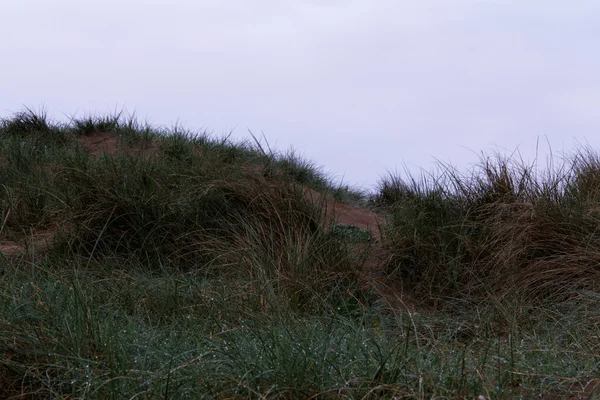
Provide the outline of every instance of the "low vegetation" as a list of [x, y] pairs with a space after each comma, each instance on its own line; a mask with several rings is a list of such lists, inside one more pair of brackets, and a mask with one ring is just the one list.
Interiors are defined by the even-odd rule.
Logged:
[[[467, 176], [444, 164], [436, 174], [404, 178], [394, 174], [382, 179], [376, 193], [364, 193], [334, 182], [317, 167], [292, 153], [275, 153], [264, 141], [238, 142], [180, 129], [157, 129], [121, 115], [72, 119], [67, 125], [51, 121], [42, 113], [25, 110], [0, 122], [0, 398], [88, 398], [92, 399], [179, 398], [298, 398], [405, 399], [600, 398], [600, 190], [600, 156], [584, 148], [560, 164], [537, 169], [515, 159], [483, 155], [479, 166]], [[338, 222], [325, 203], [341, 202], [381, 217], [381, 225], [367, 227]]]

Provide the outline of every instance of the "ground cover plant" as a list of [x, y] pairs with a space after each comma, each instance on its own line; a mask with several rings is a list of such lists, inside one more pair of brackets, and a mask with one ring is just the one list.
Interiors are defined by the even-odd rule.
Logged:
[[[0, 398], [173, 398], [353, 398], [469, 398], [599, 398], [600, 336], [600, 160], [591, 149], [583, 149], [559, 164], [536, 170], [513, 158], [485, 157], [469, 176], [443, 165], [438, 174], [418, 178], [393, 175], [381, 180], [378, 192], [367, 194], [336, 183], [315, 166], [292, 153], [276, 153], [263, 141], [237, 142], [177, 128], [161, 130], [122, 115], [75, 118], [66, 124], [50, 121], [43, 113], [26, 110], [2, 120], [0, 130]], [[338, 216], [332, 203], [347, 214]]]

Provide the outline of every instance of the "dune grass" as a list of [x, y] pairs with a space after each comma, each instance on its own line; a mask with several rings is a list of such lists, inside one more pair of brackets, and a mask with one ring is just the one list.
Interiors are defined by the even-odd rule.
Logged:
[[[241, 143], [180, 129], [160, 130], [119, 115], [74, 119], [67, 124], [52, 123], [44, 114], [25, 110], [0, 123], [0, 240], [22, 244], [26, 249], [13, 255], [0, 254], [0, 398], [173, 398], [353, 398], [465, 398], [470, 399], [600, 397], [596, 384], [600, 365], [599, 225], [600, 161], [592, 150], [580, 151], [562, 165], [539, 171], [512, 160], [485, 156], [470, 176], [443, 165], [438, 175], [419, 178], [391, 176], [381, 181], [379, 190], [371, 196], [335, 183], [313, 164], [291, 153], [277, 154], [259, 141]], [[357, 204], [369, 204], [388, 218], [380, 244], [355, 227], [331, 224], [323, 210], [304, 196], [305, 186]], [[103, 135], [117, 141], [114, 150], [93, 152], [86, 140]], [[371, 252], [389, 254], [380, 270], [374, 271], [369, 259]], [[395, 302], [399, 287], [410, 296]]]
[[420, 179], [403, 180], [392, 175], [380, 184], [380, 191], [373, 201], [387, 208], [392, 217], [386, 232], [394, 257], [389, 266], [391, 272], [410, 286], [415, 293], [437, 303], [445, 303], [443, 297], [459, 298], [476, 303], [484, 299], [512, 298], [519, 304], [559, 303], [600, 289], [600, 208], [600, 158], [590, 149], [583, 149], [566, 158], [560, 165], [551, 165], [541, 171], [515, 158], [484, 157], [470, 175], [462, 175], [450, 166], [443, 166], [437, 175], [424, 176]]

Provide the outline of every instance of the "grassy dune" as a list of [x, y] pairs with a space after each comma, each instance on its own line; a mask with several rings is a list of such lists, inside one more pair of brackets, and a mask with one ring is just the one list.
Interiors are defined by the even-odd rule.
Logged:
[[[600, 158], [590, 149], [582, 149], [568, 159], [538, 170], [516, 160], [484, 155], [479, 166], [467, 176], [443, 164], [435, 175], [403, 178], [394, 174], [381, 180], [376, 193], [363, 193], [335, 183], [309, 162], [290, 153], [276, 154], [259, 141], [243, 143], [178, 129], [158, 129], [118, 115], [75, 119], [64, 125], [49, 121], [44, 114], [26, 110], [0, 122], [0, 398], [180, 399], [273, 398], [429, 399], [600, 398], [600, 203]], [[326, 204], [345, 204], [357, 213], [377, 213], [383, 223], [371, 229], [339, 223]]]

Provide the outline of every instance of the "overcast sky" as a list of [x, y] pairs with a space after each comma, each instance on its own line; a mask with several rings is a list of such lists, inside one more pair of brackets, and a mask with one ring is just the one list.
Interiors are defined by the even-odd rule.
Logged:
[[388, 171], [432, 167], [435, 158], [466, 168], [481, 151], [519, 149], [525, 159], [532, 159], [538, 138], [549, 141], [554, 152], [571, 151], [581, 142], [600, 150], [600, 0], [138, 0], [2, 0], [0, 7], [0, 116], [6, 117], [25, 106], [37, 109], [43, 106], [52, 118], [108, 113], [123, 108], [156, 125], [172, 126], [175, 122], [194, 130], [205, 128], [220, 136], [234, 128], [234, 137], [249, 138], [247, 131], [263, 132], [272, 146], [282, 151], [292, 147], [347, 183], [369, 187]]

